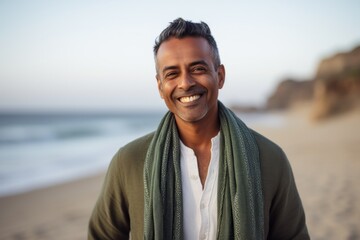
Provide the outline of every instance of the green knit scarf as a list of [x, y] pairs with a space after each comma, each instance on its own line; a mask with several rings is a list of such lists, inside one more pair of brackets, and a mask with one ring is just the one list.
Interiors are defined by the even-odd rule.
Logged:
[[[251, 132], [241, 120], [219, 101], [219, 113], [221, 132], [221, 136], [218, 189], [218, 216], [217, 239], [240, 239], [253, 240], [263, 239], [264, 231], [263, 201], [259, 155], [258, 147]], [[183, 220], [182, 199], [182, 191], [180, 161], [180, 144], [175, 119], [172, 113], [168, 112], [162, 120], [150, 144], [145, 161], [144, 172], [144, 238], [153, 240], [164, 239], [183, 239]]]

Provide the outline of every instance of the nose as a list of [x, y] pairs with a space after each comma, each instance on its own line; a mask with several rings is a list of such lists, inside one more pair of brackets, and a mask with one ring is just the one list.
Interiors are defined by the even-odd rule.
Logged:
[[180, 88], [184, 90], [188, 90], [189, 89], [196, 84], [195, 80], [191, 74], [189, 73], [185, 73], [183, 74], [182, 74], [180, 78], [177, 80], [179, 81], [178, 84], [178, 88]]

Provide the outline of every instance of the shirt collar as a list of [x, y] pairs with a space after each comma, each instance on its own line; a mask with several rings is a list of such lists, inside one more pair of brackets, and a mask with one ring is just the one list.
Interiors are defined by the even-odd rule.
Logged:
[[[195, 155], [193, 149], [190, 148], [185, 145], [180, 138], [180, 149], [181, 153], [185, 156], [191, 157]], [[216, 151], [218, 151], [220, 147], [220, 130], [217, 135], [211, 139], [212, 146], [211, 148], [211, 152]]]

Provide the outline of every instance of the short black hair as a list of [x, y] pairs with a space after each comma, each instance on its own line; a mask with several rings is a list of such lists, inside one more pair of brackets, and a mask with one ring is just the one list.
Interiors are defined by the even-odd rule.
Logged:
[[192, 21], [187, 21], [181, 18], [177, 18], [172, 22], [170, 22], [170, 25], [162, 31], [155, 41], [155, 44], [153, 49], [155, 60], [157, 55], [160, 45], [165, 41], [169, 40], [171, 38], [175, 38], [179, 39], [187, 37], [202, 37], [207, 41], [211, 48], [215, 67], [217, 68], [221, 63], [217, 45], [215, 40], [211, 33], [209, 26], [204, 22], [196, 23], [190, 22]]

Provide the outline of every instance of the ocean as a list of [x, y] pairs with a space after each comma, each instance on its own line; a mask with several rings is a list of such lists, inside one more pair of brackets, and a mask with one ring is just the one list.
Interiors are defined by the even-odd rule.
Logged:
[[[11, 195], [57, 184], [102, 172], [106, 170], [112, 157], [119, 148], [132, 140], [156, 129], [164, 113], [163, 112], [151, 113], [137, 113], [80, 114], [48, 113], [24, 113], [0, 114], [0, 196]], [[240, 115], [244, 122], [250, 125], [258, 123], [270, 125], [275, 127], [283, 122], [281, 117], [273, 114], [254, 113]]]

